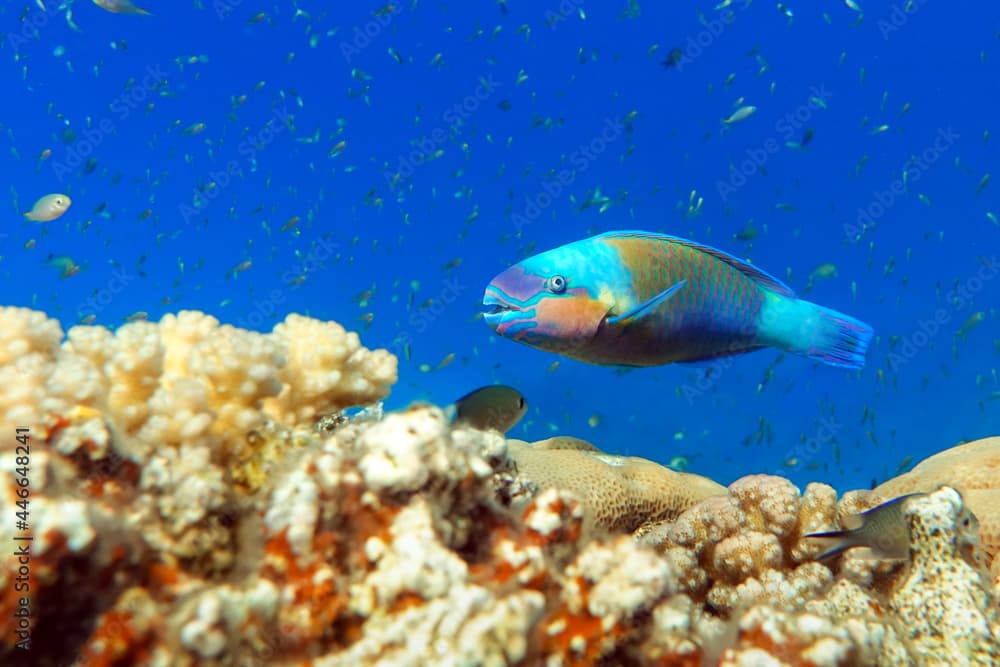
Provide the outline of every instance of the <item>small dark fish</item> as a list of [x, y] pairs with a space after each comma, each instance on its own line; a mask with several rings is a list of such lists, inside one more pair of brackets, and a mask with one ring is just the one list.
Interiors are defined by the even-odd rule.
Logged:
[[910, 540], [909, 530], [904, 513], [905, 500], [926, 495], [925, 493], [912, 493], [895, 498], [857, 515], [844, 519], [846, 530], [807, 534], [806, 538], [817, 541], [826, 548], [816, 559], [821, 560], [837, 555], [848, 549], [865, 546], [873, 557], [898, 560], [907, 558], [909, 554]]
[[512, 103], [507, 99], [503, 99], [497, 105], [500, 110], [504, 111], [508, 111], [512, 109]]
[[504, 434], [514, 427], [526, 413], [527, 407], [526, 400], [518, 390], [504, 385], [490, 385], [473, 391], [458, 399], [447, 411], [452, 417], [453, 423], [463, 423], [480, 430], [494, 429]]
[[683, 50], [679, 48], [672, 48], [669, 52], [666, 58], [661, 63], [662, 66], [666, 68], [675, 67], [683, 61], [684, 55]]

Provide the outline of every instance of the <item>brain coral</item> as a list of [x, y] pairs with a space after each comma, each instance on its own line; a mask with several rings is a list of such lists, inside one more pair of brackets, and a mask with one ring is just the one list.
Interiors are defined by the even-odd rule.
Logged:
[[509, 441], [509, 451], [519, 473], [542, 488], [559, 488], [568, 490], [581, 500], [585, 511], [585, 526], [620, 532], [631, 532], [643, 524], [674, 518], [685, 509], [701, 499], [726, 492], [724, 487], [709, 479], [695, 474], [677, 472], [645, 459], [604, 454], [588, 443], [575, 438], [557, 437], [531, 444], [515, 440]]

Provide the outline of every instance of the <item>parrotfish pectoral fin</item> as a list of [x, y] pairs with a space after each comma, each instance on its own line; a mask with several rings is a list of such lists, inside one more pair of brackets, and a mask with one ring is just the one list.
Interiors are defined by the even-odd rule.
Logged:
[[828, 308], [806, 301], [769, 293], [760, 317], [758, 336], [762, 341], [793, 353], [806, 356], [832, 366], [859, 369], [864, 366], [866, 353], [874, 333], [870, 326], [858, 320]]
[[624, 313], [620, 315], [608, 318], [607, 322], [611, 325], [615, 326], [628, 324], [637, 321], [654, 310], [659, 305], [665, 302], [682, 287], [686, 284], [686, 280], [681, 280], [653, 297]]

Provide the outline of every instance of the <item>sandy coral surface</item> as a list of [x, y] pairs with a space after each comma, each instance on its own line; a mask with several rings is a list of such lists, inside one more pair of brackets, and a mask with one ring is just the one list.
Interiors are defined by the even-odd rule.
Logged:
[[[291, 315], [270, 334], [241, 331], [193, 311], [119, 328], [75, 327], [64, 336], [57, 322], [33, 310], [6, 308], [0, 316], [0, 429], [30, 428], [30, 523], [26, 577], [18, 557], [0, 561], [0, 664], [7, 665], [605, 665], [1000, 665], [999, 583], [988, 569], [995, 557], [995, 514], [968, 524], [962, 509], [978, 489], [953, 458], [921, 489], [930, 493], [905, 503], [910, 556], [904, 561], [864, 560], [851, 553], [819, 563], [809, 533], [841, 528], [845, 518], [884, 501], [883, 489], [843, 494], [816, 482], [801, 490], [781, 477], [751, 474], [726, 487], [642, 460], [605, 454], [592, 444], [568, 438], [530, 444], [451, 424], [441, 409], [426, 404], [383, 415], [376, 409], [348, 419], [341, 410], [375, 403], [387, 394], [397, 375], [390, 353], [370, 350], [336, 324]], [[1, 480], [0, 510], [13, 516], [24, 496], [14, 475]], [[18, 646], [22, 596], [30, 607], [30, 650]], [[7, 545], [28, 534], [3, 521], [0, 536]], [[4, 439], [5, 456], [15, 458], [17, 441]], [[15, 592], [21, 576], [31, 592]]]

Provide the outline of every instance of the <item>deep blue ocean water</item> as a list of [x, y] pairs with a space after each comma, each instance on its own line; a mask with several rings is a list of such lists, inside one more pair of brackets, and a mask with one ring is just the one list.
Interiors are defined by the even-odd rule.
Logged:
[[[151, 17], [109, 13], [87, 0], [40, 4], [9, 0], [0, 5], [3, 104], [0, 160], [7, 210], [0, 232], [2, 302], [44, 309], [68, 327], [82, 320], [113, 327], [144, 311], [151, 320], [178, 309], [202, 309], [229, 323], [266, 331], [290, 312], [301, 312], [361, 331], [363, 344], [405, 352], [389, 408], [425, 398], [443, 404], [484, 383], [502, 382], [521, 388], [532, 408], [510, 436], [534, 440], [558, 433], [584, 437], [606, 450], [683, 465], [725, 483], [752, 472], [780, 472], [799, 484], [818, 479], [847, 490], [882, 481], [910, 462], [968, 439], [1000, 433], [1000, 278], [997, 170], [996, 100], [1000, 98], [1000, 7], [994, 3], [862, 2], [863, 14], [842, 2], [670, 3], [645, 2], [363, 3], [144, 0]], [[531, 253], [615, 228], [662, 231], [708, 243], [758, 264], [813, 300], [869, 322], [877, 331], [863, 371], [847, 371], [767, 350], [721, 363], [618, 371], [559, 358], [498, 337], [477, 318], [484, 287], [495, 274]], [[39, 224], [21, 218], [38, 197], [56, 191], [70, 195], [73, 207], [58, 220]], [[720, 121], [747, 104], [757, 112], [728, 126]], [[562, 169], [573, 176], [558, 192], [553, 184]], [[65, 278], [66, 257], [81, 268]]]

